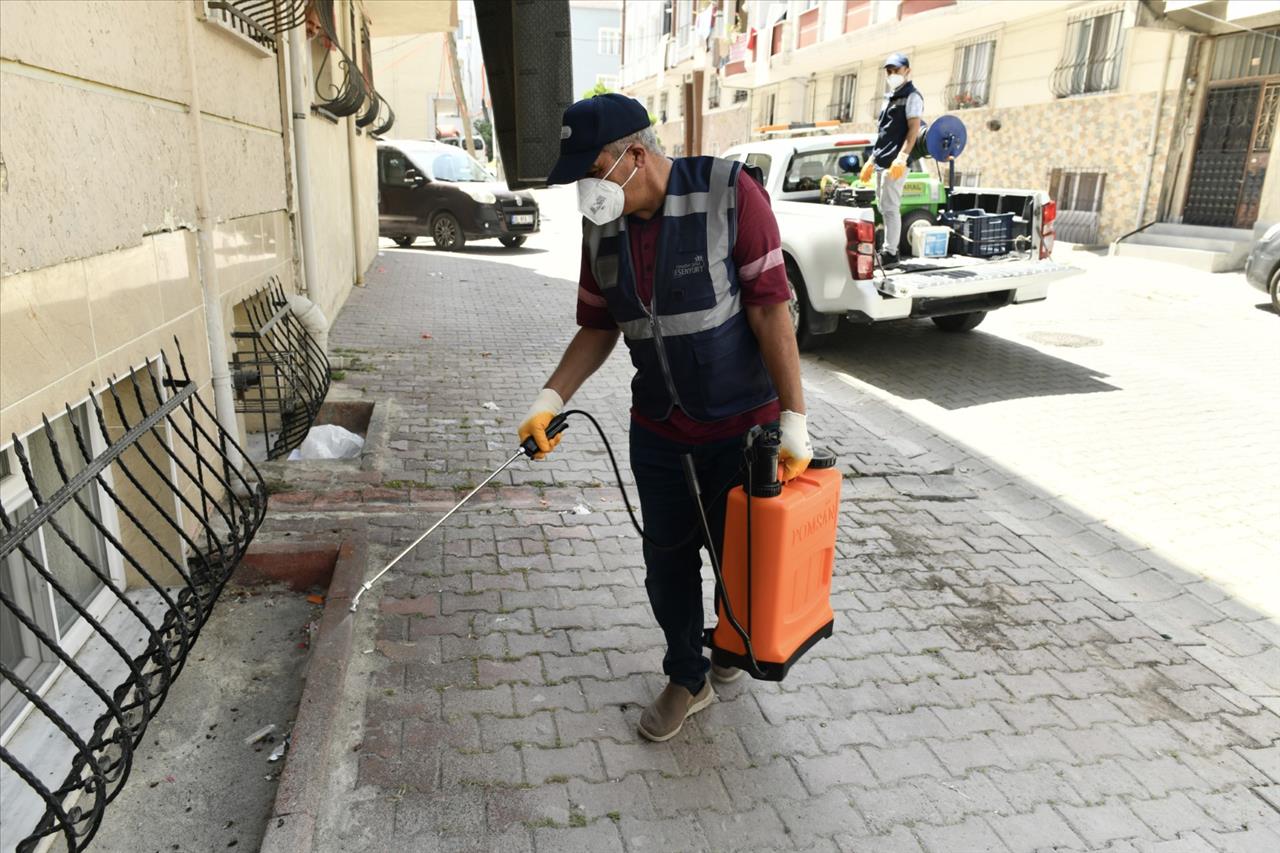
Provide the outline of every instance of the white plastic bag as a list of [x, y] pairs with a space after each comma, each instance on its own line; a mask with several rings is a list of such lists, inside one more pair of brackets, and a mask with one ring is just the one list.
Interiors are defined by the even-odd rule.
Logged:
[[364, 442], [362, 437], [336, 425], [326, 424], [313, 426], [297, 451], [301, 460], [322, 460], [355, 458], [360, 455]]

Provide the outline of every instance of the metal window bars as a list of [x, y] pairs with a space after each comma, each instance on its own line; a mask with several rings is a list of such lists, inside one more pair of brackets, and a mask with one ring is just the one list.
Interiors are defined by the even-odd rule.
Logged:
[[1115, 11], [1074, 20], [1070, 23], [1063, 57], [1052, 74], [1050, 84], [1052, 93], [1059, 98], [1111, 91], [1118, 87], [1121, 69], [1122, 45], [1122, 12]]
[[275, 37], [304, 22], [306, 18], [307, 0], [206, 0], [207, 16], [231, 30], [269, 50], [275, 51]]
[[266, 444], [266, 457], [271, 460], [285, 456], [302, 443], [330, 387], [329, 362], [324, 352], [293, 314], [279, 279], [273, 276], [264, 288], [237, 305], [237, 314], [243, 317], [244, 326], [232, 332], [237, 345], [231, 365], [235, 381], [238, 412], [258, 418]]
[[[59, 835], [71, 853], [84, 849], [94, 837], [106, 808], [127, 780], [138, 745], [179, 674], [224, 585], [243, 556], [265, 515], [268, 497], [260, 474], [250, 462], [240, 471], [231, 460], [244, 458], [233, 437], [223, 431], [191, 378], [179, 346], [177, 376], [164, 356], [107, 387], [114, 412], [106, 413], [95, 392], [89, 398], [103, 436], [113, 429], [124, 433], [94, 456], [91, 439], [73, 417], [75, 447], [60, 446], [46, 417], [42, 431], [61, 485], [48, 492], [50, 471], [36, 476], [28, 444], [13, 435], [13, 449], [35, 508], [20, 519], [0, 503], [0, 566], [17, 565], [67, 603], [90, 632], [80, 655], [72, 654], [36, 615], [0, 588], [0, 610], [18, 622], [10, 628], [60, 667], [60, 675], [45, 691], [0, 661], [0, 675], [30, 706], [19, 728], [35, 725], [48, 734], [35, 747], [14, 735], [0, 750], [6, 780], [6, 835], [21, 853], [32, 851]], [[97, 578], [112, 608], [90, 612], [66, 586], [67, 572], [88, 572]], [[77, 507], [109, 549], [85, 548], [65, 521]], [[103, 552], [121, 561], [131, 575], [130, 588], [112, 577]], [[71, 565], [54, 565], [42, 543], [62, 543], [57, 550]], [[91, 646], [109, 666], [89, 666], [86, 652]], [[78, 702], [64, 702], [54, 694], [66, 683]], [[120, 524], [106, 524], [100, 505]]]
[[[326, 50], [316, 71], [315, 84], [316, 106], [335, 116], [341, 117], [357, 114], [371, 98], [372, 87], [361, 72], [357, 63], [345, 50], [337, 34], [333, 0], [308, 0], [321, 29]], [[341, 82], [324, 81], [324, 71], [331, 61], [331, 53], [336, 50], [340, 56], [329, 71], [341, 72]]]

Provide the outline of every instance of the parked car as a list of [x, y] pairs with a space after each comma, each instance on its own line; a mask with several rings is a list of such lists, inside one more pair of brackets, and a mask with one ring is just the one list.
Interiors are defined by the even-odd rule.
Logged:
[[[729, 148], [722, 156], [761, 169], [780, 232], [785, 269], [792, 292], [792, 320], [801, 349], [817, 347], [835, 331], [840, 318], [859, 324], [928, 317], [944, 332], [966, 332], [976, 327], [990, 310], [1047, 299], [1050, 283], [1079, 271], [1052, 259], [1056, 206], [1045, 192], [1033, 189], [957, 187], [950, 197], [953, 209], [1012, 215], [1012, 236], [1006, 249], [980, 258], [952, 250], [944, 259], [909, 259], [887, 275], [874, 262], [877, 234], [871, 192], [860, 191], [851, 185], [874, 139], [865, 135], [834, 136], [755, 141]], [[904, 244], [914, 222], [925, 220], [932, 223], [946, 188], [926, 173], [910, 173], [902, 201]]]
[[464, 151], [438, 141], [384, 140], [378, 144], [379, 207], [379, 233], [406, 248], [419, 236], [430, 236], [438, 248], [457, 251], [469, 240], [496, 238], [509, 249], [521, 246], [529, 234], [537, 232], [540, 224], [539, 208], [531, 193], [510, 191], [494, 174]]
[[1269, 295], [1273, 310], [1280, 314], [1280, 223], [1276, 223], [1269, 228], [1251, 250], [1245, 265], [1245, 276], [1250, 283]]
[[[483, 161], [488, 161], [484, 140], [479, 134], [473, 134], [473, 145], [476, 156]], [[465, 139], [461, 136], [442, 137], [437, 140], [465, 151], [466, 147]]]

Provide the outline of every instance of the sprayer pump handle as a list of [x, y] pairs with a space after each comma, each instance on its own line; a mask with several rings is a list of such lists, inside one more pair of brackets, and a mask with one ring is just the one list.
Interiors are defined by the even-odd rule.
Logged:
[[[567, 428], [567, 418], [565, 414], [561, 414], [553, 417], [548, 426], [545, 433], [548, 439], [554, 438]], [[534, 437], [530, 436], [523, 441], [520, 449], [529, 457], [531, 458], [540, 451]]]

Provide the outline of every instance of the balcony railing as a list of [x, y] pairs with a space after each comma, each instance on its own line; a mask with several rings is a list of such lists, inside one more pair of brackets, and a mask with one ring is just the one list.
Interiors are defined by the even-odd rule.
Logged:
[[[186, 660], [221, 591], [264, 519], [268, 494], [254, 465], [236, 466], [245, 456], [199, 394], [179, 349], [177, 367], [164, 358], [89, 396], [96, 428], [67, 410], [71, 433], [61, 419], [12, 445], [30, 501], [0, 507], [0, 566], [17, 581], [0, 586], [0, 614], [6, 618], [5, 637], [17, 640], [0, 661], [0, 684], [21, 709], [0, 752], [5, 848], [29, 853], [58, 838], [71, 853], [85, 849], [100, 826], [104, 811], [126, 782], [140, 742]], [[63, 626], [87, 638], [78, 650], [69, 647]], [[120, 436], [95, 454], [95, 443], [114, 433]], [[87, 600], [80, 585], [87, 580], [94, 597]], [[111, 397], [106, 411], [98, 397]]]
[[205, 0], [206, 18], [267, 50], [274, 50], [275, 36], [303, 23], [306, 17], [307, 0]]

